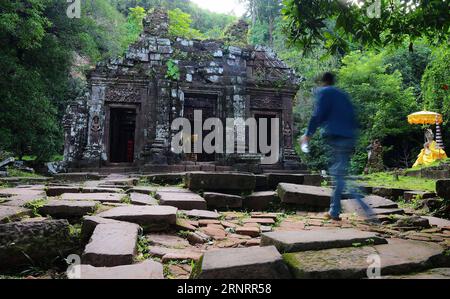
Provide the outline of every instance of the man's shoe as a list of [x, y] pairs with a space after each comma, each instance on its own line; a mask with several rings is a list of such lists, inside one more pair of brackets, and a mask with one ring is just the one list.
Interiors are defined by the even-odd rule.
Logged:
[[325, 220], [330, 220], [339, 221], [343, 220], [339, 217], [334, 217], [329, 213], [325, 213], [324, 216]]

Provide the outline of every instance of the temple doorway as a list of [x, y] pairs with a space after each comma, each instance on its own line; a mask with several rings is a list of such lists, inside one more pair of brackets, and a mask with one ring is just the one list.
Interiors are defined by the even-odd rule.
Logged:
[[[184, 117], [189, 120], [192, 130], [193, 131], [196, 124], [202, 127], [205, 120], [209, 118], [216, 117], [217, 111], [217, 102], [218, 96], [214, 94], [204, 94], [191, 93], [185, 94], [184, 109]], [[191, 137], [192, 145], [192, 154], [187, 155], [187, 160], [197, 162], [210, 162], [215, 161], [215, 154], [199, 153], [194, 153], [194, 143], [199, 137], [203, 139], [212, 131], [208, 130], [203, 130], [202, 136], [196, 136], [194, 132]], [[196, 123], [196, 120], [194, 118], [194, 111], [202, 111], [202, 122]]]
[[111, 108], [110, 113], [110, 162], [115, 163], [133, 163], [134, 161], [135, 133], [136, 123], [136, 110], [127, 108]]

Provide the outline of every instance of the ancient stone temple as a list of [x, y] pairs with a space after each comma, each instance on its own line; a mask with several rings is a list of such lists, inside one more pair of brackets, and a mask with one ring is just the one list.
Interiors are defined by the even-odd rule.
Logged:
[[[293, 136], [294, 132], [292, 108], [299, 82], [295, 73], [280, 60], [271, 49], [232, 42], [246, 37], [248, 26], [243, 20], [229, 28], [229, 40], [188, 40], [169, 36], [167, 12], [156, 10], [144, 19], [144, 31], [137, 42], [130, 46], [124, 56], [101, 63], [88, 75], [88, 92], [85, 98], [77, 100], [68, 107], [64, 120], [65, 134], [65, 159], [73, 167], [100, 167], [119, 164], [150, 167], [154, 165], [178, 165], [203, 162], [230, 166], [241, 163], [259, 163], [261, 156], [244, 153], [238, 154], [221, 153], [209, 154], [174, 154], [171, 148], [171, 140], [177, 132], [171, 126], [173, 120], [182, 117], [192, 121], [195, 109], [201, 111], [204, 119], [214, 117], [223, 120], [231, 118], [279, 119], [279, 136], [266, 136], [268, 140], [278, 138], [280, 150], [278, 166], [291, 169], [301, 165], [293, 149]], [[249, 138], [247, 134], [235, 138]]]

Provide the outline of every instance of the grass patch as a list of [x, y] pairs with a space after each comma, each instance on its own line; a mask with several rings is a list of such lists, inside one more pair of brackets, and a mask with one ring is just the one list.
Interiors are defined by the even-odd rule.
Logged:
[[426, 166], [418, 166], [405, 170], [406, 174], [407, 173], [424, 169], [437, 167], [443, 164], [449, 164], [450, 162], [450, 158], [447, 158], [447, 159], [436, 161]]
[[45, 199], [39, 199], [30, 202], [24, 205], [24, 207], [30, 209], [32, 217], [41, 217], [41, 215], [39, 213], [39, 209], [43, 207], [47, 202], [47, 200]]
[[428, 191], [435, 192], [436, 180], [414, 177], [404, 176], [398, 175], [398, 181], [394, 173], [387, 172], [382, 172], [363, 176], [364, 180], [359, 182], [374, 187], [380, 187], [397, 188], [402, 189], [415, 190]]
[[9, 178], [10, 177], [19, 177], [32, 178], [36, 178], [43, 177], [35, 173], [31, 173], [19, 170], [15, 168], [8, 168], [7, 170]]

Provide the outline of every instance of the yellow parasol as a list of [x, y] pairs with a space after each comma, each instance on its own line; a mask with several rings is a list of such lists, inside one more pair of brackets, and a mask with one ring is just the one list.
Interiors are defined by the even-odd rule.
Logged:
[[441, 114], [433, 112], [425, 111], [421, 111], [412, 114], [408, 116], [408, 120], [409, 124], [423, 124], [421, 125], [428, 124], [430, 125], [435, 124], [442, 124], [443, 122], [443, 118]]

